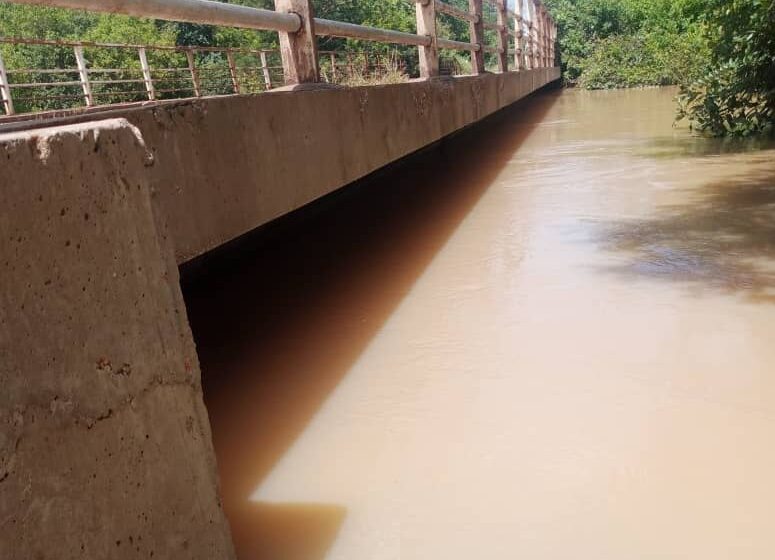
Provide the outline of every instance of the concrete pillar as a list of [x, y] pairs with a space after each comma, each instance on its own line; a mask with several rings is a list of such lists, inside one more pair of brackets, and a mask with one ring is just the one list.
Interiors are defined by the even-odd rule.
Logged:
[[419, 54], [420, 76], [423, 78], [431, 78], [439, 75], [439, 53], [436, 42], [437, 37], [436, 28], [436, 19], [435, 0], [424, 0], [416, 2], [417, 34], [427, 36], [431, 38], [432, 42], [430, 46], [418, 46]]
[[541, 3], [537, 0], [535, 13], [536, 15], [535, 38], [536, 50], [536, 68], [543, 68], [543, 32], [542, 9]]
[[529, 22], [528, 40], [529, 50], [530, 69], [537, 69], [537, 44], [536, 35], [537, 31], [536, 24], [536, 8], [534, 0], [528, 0]]
[[280, 48], [282, 58], [285, 81], [285, 85], [291, 85], [320, 82], [319, 65], [317, 50], [317, 39], [314, 28], [314, 12], [310, 0], [275, 0], [275, 7], [277, 11], [294, 13], [300, 16], [302, 20], [302, 25], [299, 31], [294, 33], [279, 32]]
[[545, 7], [542, 5], [542, 45], [543, 63], [544, 67], [549, 67], [549, 20], [548, 13]]
[[515, 12], [514, 25], [516, 33], [515, 44], [515, 69], [518, 71], [525, 69], [524, 58], [524, 40], [522, 8], [523, 0], [516, 0], [515, 5]]
[[542, 32], [542, 9], [540, 4], [536, 4], [535, 21], [535, 33], [536, 55], [536, 68], [543, 68], [543, 55]]
[[498, 0], [497, 13], [497, 23], [500, 27], [498, 33], [498, 46], [501, 51], [498, 56], [499, 72], [507, 72], [509, 56], [508, 52], [509, 48], [509, 38], [510, 36], [508, 30], [509, 20], [507, 12], [507, 0]]
[[0, 549], [0, 558], [11, 560], [169, 558], [208, 560], [232, 560], [234, 555], [229, 529], [221, 508], [208, 417], [202, 399], [198, 361], [178, 281], [178, 270], [165, 227], [157, 217], [146, 174], [152, 161], [137, 130], [121, 118], [94, 123], [0, 135], [0, 158], [3, 162], [0, 205], [8, 210], [0, 221], [0, 275], [3, 289], [0, 298]]
[[[483, 47], [485, 42], [484, 35], [483, 0], [469, 0], [470, 13], [476, 17], [475, 21], [470, 23], [470, 42], [477, 44]], [[481, 48], [477, 51], [471, 51], [472, 63], [472, 73], [479, 74], [486, 72], [485, 67], [484, 49]]]

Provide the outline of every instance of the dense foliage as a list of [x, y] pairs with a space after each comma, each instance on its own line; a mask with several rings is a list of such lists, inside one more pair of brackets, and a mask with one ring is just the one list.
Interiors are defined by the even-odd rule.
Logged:
[[[0, 37], [89, 41], [99, 43], [172, 46], [176, 45], [262, 49], [278, 49], [277, 33], [182, 23], [173, 23], [120, 16], [92, 14], [68, 10], [0, 3]], [[16, 110], [20, 112], [62, 108], [83, 103], [82, 93], [75, 80], [75, 56], [71, 47], [0, 44], [0, 50], [12, 75], [11, 83], [45, 83], [45, 86], [16, 91], [15, 100]], [[344, 69], [334, 73], [328, 56], [321, 56], [321, 71], [324, 79], [336, 79], [343, 83], [362, 83], [372, 78], [382, 81], [404, 80], [419, 73], [417, 48], [321, 36], [319, 43], [320, 51], [357, 52], [348, 56]], [[414, 33], [416, 28], [415, 7], [405, 0], [314, 0], [314, 9], [318, 17]], [[145, 95], [132, 80], [141, 77], [137, 51], [132, 49], [102, 49], [96, 47], [85, 50], [89, 68], [124, 69], [123, 74], [114, 73], [110, 78], [126, 82], [98, 85], [93, 87], [101, 102], [107, 97], [122, 101], [143, 100]], [[224, 54], [201, 52], [196, 56], [197, 67], [201, 69], [202, 91], [206, 94], [230, 93], [232, 87]], [[158, 97], [176, 97], [192, 88], [190, 77], [182, 71], [168, 73], [162, 78], [155, 74]], [[253, 68], [239, 78], [243, 90], [256, 91], [265, 86], [254, 55], [236, 55], [238, 67]], [[152, 68], [187, 68], [184, 54], [160, 50], [148, 50], [147, 55]], [[468, 23], [441, 14], [437, 25], [441, 36], [461, 40], [468, 40]], [[471, 69], [468, 53], [445, 51], [442, 55], [442, 68], [449, 73], [465, 73]], [[265, 9], [273, 9], [275, 0], [220, 0]], [[281, 79], [279, 55], [270, 55], [272, 79], [278, 84]], [[18, 69], [68, 69], [74, 72], [56, 75], [44, 72], [19, 73]], [[446, 0], [451, 4], [467, 9], [469, 0]], [[491, 65], [495, 67], [495, 56], [487, 55]], [[245, 86], [248, 81], [255, 87]]]
[[[277, 33], [181, 23], [170, 23], [119, 16], [90, 14], [68, 10], [0, 3], [0, 37], [17, 37], [47, 39], [66, 39], [113, 43], [127, 43], [157, 45], [194, 45], [257, 48], [277, 48]], [[358, 23], [400, 31], [415, 32], [415, 7], [405, 0], [314, 0], [316, 16], [334, 20]], [[333, 50], [356, 46], [375, 52], [395, 52], [396, 48], [385, 44], [367, 43], [335, 38], [320, 38], [320, 50]], [[467, 37], [469, 24], [440, 15], [439, 27], [442, 35], [462, 40]], [[17, 52], [19, 48], [4, 47], [3, 54], [11, 60], [28, 61], [23, 67], [42, 68], [31, 52]], [[274, 0], [220, 0], [232, 3], [273, 10]], [[467, 8], [468, 0], [447, 0], [451, 4]], [[414, 53], [417, 49], [407, 49]]]
[[744, 135], [773, 132], [775, 128], [775, 0], [545, 0], [558, 23], [560, 34], [560, 51], [566, 79], [569, 83], [592, 89], [681, 84], [679, 119], [687, 118], [696, 129], [715, 135]]
[[711, 68], [703, 77], [684, 86], [679, 100], [681, 107], [680, 116], [688, 118], [697, 129], [717, 136], [726, 135], [746, 136], [753, 134], [775, 132], [775, 0], [711, 0], [706, 20], [709, 39], [713, 47]]
[[545, 0], [559, 26], [562, 63], [567, 81], [592, 89], [675, 84], [700, 76], [707, 61], [708, 49], [702, 29], [701, 18], [707, 0]]

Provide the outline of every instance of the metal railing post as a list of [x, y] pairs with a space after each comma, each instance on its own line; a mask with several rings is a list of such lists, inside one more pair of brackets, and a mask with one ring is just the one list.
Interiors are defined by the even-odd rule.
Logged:
[[230, 77], [232, 82], [233, 90], [235, 94], [241, 94], [239, 79], [233, 53], [231, 50], [227, 50], [226, 55], [229, 68]]
[[272, 89], [273, 85], [270, 71], [268, 67], [268, 63], [266, 53], [265, 51], [261, 51], [259, 54], [265, 86], [267, 90]]
[[12, 115], [15, 113], [11, 94], [11, 90], [6, 68], [3, 60], [2, 53], [0, 53], [0, 100], [2, 102], [4, 109], [6, 115]]
[[498, 0], [497, 13], [497, 23], [499, 27], [498, 36], [498, 47], [501, 51], [498, 56], [499, 72], [508, 72], [508, 62], [509, 58], [508, 54], [509, 46], [508, 17], [507, 12], [507, 0]]
[[94, 100], [85, 59], [83, 49], [81, 46], [75, 46], [74, 49], [80, 80], [86, 105], [88, 107], [94, 106]]
[[484, 35], [483, 0], [469, 0], [470, 13], [475, 16], [475, 20], [470, 23], [470, 42], [479, 45], [479, 49], [475, 51], [471, 51], [472, 67], [473, 74], [480, 74], [485, 72], [484, 45], [485, 44]]
[[336, 58], [336, 54], [335, 52], [331, 52], [330, 54], [329, 52], [331, 67], [331, 78], [332, 82], [336, 80], [337, 76]]
[[421, 0], [416, 2], [416, 10], [417, 34], [432, 38], [430, 46], [418, 46], [420, 73], [421, 78], [431, 78], [439, 75], [439, 53], [437, 43], [435, 0]]
[[141, 46], [138, 50], [139, 60], [140, 60], [144, 83], [147, 95], [149, 100], [153, 101], [156, 99], [154, 86], [150, 69], [147, 58], [146, 49]]
[[199, 76], [198, 71], [195, 64], [195, 58], [196, 50], [192, 49], [187, 49], [185, 52], [191, 77], [194, 95], [197, 97], [201, 97], [201, 88]]
[[527, 21], [525, 25], [526, 26], [524, 42], [525, 45], [524, 50], [524, 61], [525, 69], [529, 70], [533, 70], [532, 57], [532, 40], [531, 36], [532, 32], [531, 22]]
[[314, 12], [310, 0], [275, 0], [275, 9], [279, 12], [293, 13], [299, 16], [302, 21], [301, 28], [296, 32], [279, 32], [279, 38], [285, 81], [285, 85], [320, 82], [319, 64], [317, 50], [317, 38], [315, 32]]

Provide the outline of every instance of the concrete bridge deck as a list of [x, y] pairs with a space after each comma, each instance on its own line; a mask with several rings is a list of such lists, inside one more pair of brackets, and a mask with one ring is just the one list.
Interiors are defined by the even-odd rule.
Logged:
[[205, 99], [112, 111], [91, 122], [92, 116], [73, 117], [56, 125], [0, 134], [0, 202], [5, 210], [0, 217], [0, 265], [3, 281], [0, 319], [0, 479], [0, 558], [95, 558], [136, 557], [221, 559], [234, 557], [228, 526], [221, 510], [208, 419], [202, 400], [198, 361], [179, 286], [177, 266], [478, 121], [559, 79], [557, 67], [525, 71], [420, 81], [400, 85], [276, 92], [257, 96]]

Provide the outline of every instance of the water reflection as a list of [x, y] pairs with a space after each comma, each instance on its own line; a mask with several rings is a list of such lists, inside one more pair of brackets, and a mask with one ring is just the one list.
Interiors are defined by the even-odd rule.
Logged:
[[772, 157], [758, 162], [746, 161], [740, 175], [705, 184], [694, 190], [682, 203], [663, 206], [655, 216], [613, 224], [603, 229], [601, 236], [607, 249], [625, 253], [628, 258], [610, 268], [616, 272], [677, 282], [695, 283], [728, 292], [739, 292], [756, 301], [775, 303], [775, 168], [773, 151]]
[[710, 138], [697, 135], [688, 134], [681, 130], [676, 137], [661, 137], [650, 139], [638, 152], [641, 156], [649, 158], [685, 159], [706, 156], [725, 156], [748, 153], [753, 153], [775, 149], [775, 140], [768, 138]]

